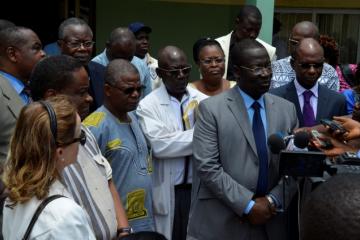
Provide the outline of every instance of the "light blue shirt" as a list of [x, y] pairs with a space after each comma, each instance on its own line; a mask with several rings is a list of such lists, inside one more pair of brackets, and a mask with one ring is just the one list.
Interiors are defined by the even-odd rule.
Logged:
[[20, 96], [22, 100], [25, 104], [29, 104], [30, 102], [31, 101], [29, 96], [24, 92], [23, 91], [25, 87], [24, 83], [22, 81], [11, 75], [2, 71], [0, 71], [0, 74], [8, 80], [10, 84], [14, 89], [19, 96]]
[[[145, 62], [144, 62], [139, 58], [135, 56], [134, 56], [131, 62], [137, 69], [139, 71], [141, 83], [146, 87], [143, 93], [142, 98], [144, 97], [152, 91], [151, 81], [151, 76], [148, 68]], [[106, 54], [106, 48], [102, 53], [93, 58], [92, 61], [96, 62], [104, 66], [106, 66], [109, 64], [109, 60]]]
[[[244, 101], [246, 109], [248, 114], [249, 120], [251, 124], [252, 125], [254, 113], [254, 109], [252, 108], [252, 104], [256, 101], [238, 87], [239, 91], [240, 94]], [[261, 106], [260, 113], [262, 121], [266, 135], [267, 135], [267, 123], [265, 107], [264, 98], [262, 95], [257, 101], [260, 105]]]
[[[255, 112], [253, 108], [252, 109], [252, 105], [255, 101], [252, 97], [247, 94], [238, 87], [239, 92], [245, 104], [247, 111], [250, 123], [252, 125], [254, 113]], [[257, 101], [260, 105], [261, 106], [260, 113], [264, 128], [266, 134], [267, 136], [267, 122], [265, 106], [264, 98], [263, 94]], [[243, 212], [248, 215], [255, 204], [255, 201], [251, 200], [250, 201]], [[269, 194], [269, 195], [274, 201], [277, 207], [280, 205], [278, 200], [271, 194]]]

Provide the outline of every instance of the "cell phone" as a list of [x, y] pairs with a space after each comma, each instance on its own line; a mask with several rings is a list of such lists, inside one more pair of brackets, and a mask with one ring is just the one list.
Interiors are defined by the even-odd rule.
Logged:
[[343, 134], [347, 132], [347, 130], [340, 124], [334, 121], [327, 119], [321, 119], [320, 122], [322, 124], [325, 126], [327, 126], [333, 131], [337, 131], [341, 134]]
[[333, 148], [333, 145], [329, 139], [319, 139], [322, 137], [322, 133], [321, 135], [317, 130], [311, 130], [311, 135], [313, 140], [314, 140], [319, 144], [321, 148], [325, 149], [329, 149]]

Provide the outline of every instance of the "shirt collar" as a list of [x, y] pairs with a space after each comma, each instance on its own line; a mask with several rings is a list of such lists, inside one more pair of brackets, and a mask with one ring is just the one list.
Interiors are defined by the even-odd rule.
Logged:
[[[240, 89], [240, 87], [237, 87], [239, 92], [243, 99], [247, 110], [251, 108], [252, 108], [252, 104], [256, 101], [253, 98]], [[265, 109], [264, 96], [263, 94], [257, 101], [263, 109]]]
[[305, 91], [310, 90], [317, 99], [318, 97], [318, 82], [316, 82], [314, 86], [310, 89], [306, 89], [302, 86], [299, 83], [295, 77], [294, 82], [294, 83], [297, 93], [298, 96], [302, 95]]
[[[189, 94], [187, 88], [186, 91], [184, 95], [183, 95], [181, 100], [180, 103], [181, 104], [182, 104], [188, 100], [190, 95]], [[178, 99], [177, 99], [174, 97], [170, 95], [169, 94], [170, 100], [171, 101], [177, 102], [179, 103]]]
[[25, 87], [24, 83], [20, 80], [15, 77], [14, 76], [2, 71], [0, 71], [0, 74], [7, 79], [8, 79], [8, 80], [11, 85], [19, 95], [20, 95], [20, 94], [23, 90]]

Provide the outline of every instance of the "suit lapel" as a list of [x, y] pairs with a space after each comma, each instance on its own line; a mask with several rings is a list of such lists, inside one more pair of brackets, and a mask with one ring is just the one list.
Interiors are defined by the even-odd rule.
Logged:
[[303, 121], [303, 117], [301, 108], [300, 107], [299, 100], [295, 86], [294, 82], [292, 81], [288, 86], [286, 95], [285, 99], [286, 99], [294, 104], [296, 109], [297, 115], [299, 122], [299, 126], [303, 126], [304, 125]]
[[25, 104], [24, 103], [20, 97], [14, 89], [10, 84], [7, 79], [0, 75], [0, 87], [2, 90], [4, 97], [9, 100], [8, 101], [7, 104], [10, 111], [16, 120], [19, 115], [22, 108]]
[[320, 122], [320, 120], [327, 116], [329, 115], [326, 112], [328, 108], [326, 106], [328, 102], [328, 95], [324, 93], [324, 91], [323, 87], [319, 84], [318, 89], [318, 102], [317, 107], [316, 122]]
[[252, 129], [244, 102], [238, 91], [237, 87], [235, 85], [235, 87], [228, 91], [227, 98], [227, 103], [230, 110], [234, 116], [238, 124], [244, 133], [245, 136], [249, 144], [256, 155], [257, 155], [257, 153], [255, 141], [253, 135]]

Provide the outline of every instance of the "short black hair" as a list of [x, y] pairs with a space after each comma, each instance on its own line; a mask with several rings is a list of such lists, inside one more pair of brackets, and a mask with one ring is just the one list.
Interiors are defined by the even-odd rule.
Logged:
[[64, 39], [65, 35], [65, 30], [68, 26], [75, 25], [82, 25], [87, 27], [91, 33], [92, 35], [92, 31], [88, 24], [83, 20], [79, 18], [74, 17], [70, 17], [72, 18], [65, 19], [60, 25], [58, 29], [58, 38], [59, 40]]
[[355, 240], [359, 239], [360, 233], [360, 229], [358, 225], [360, 217], [360, 175], [356, 174], [343, 174], [332, 177], [328, 180], [320, 185], [311, 193], [302, 210], [301, 219], [301, 231], [302, 239], [307, 240], [323, 239], [330, 240], [340, 240], [344, 239], [349, 240]]
[[108, 44], [121, 43], [128, 42], [130, 41], [134, 43], [135, 44], [136, 39], [134, 34], [129, 28], [123, 27], [118, 27], [111, 31], [108, 41]]
[[256, 6], [252, 5], [246, 5], [242, 7], [241, 7], [238, 13], [237, 18], [240, 20], [242, 20], [250, 16], [251, 15], [256, 17], [256, 19], [262, 20], [262, 15], [260, 11]]
[[221, 46], [217, 40], [213, 39], [206, 37], [208, 38], [201, 38], [194, 43], [193, 48], [193, 58], [195, 63], [198, 63], [199, 61], [199, 54], [202, 49], [207, 46], [216, 46], [220, 49], [223, 54], [224, 52]]
[[261, 48], [265, 50], [266, 51], [265, 47], [260, 43], [254, 39], [246, 38], [244, 39], [243, 39], [238, 42], [236, 42], [234, 46], [231, 50], [231, 59], [233, 64], [235, 65], [239, 65], [243, 64], [244, 59], [247, 51], [251, 49], [257, 48]]
[[110, 62], [106, 68], [105, 73], [105, 83], [107, 83], [112, 86], [116, 85], [116, 83], [121, 77], [122, 76], [126, 76], [130, 74], [136, 74], [140, 76], [138, 71], [134, 65], [128, 61], [123, 59], [115, 59], [111, 61]]
[[140, 232], [134, 233], [121, 237], [120, 236], [120, 240], [167, 240], [166, 237], [161, 234], [156, 232], [147, 231], [144, 231]]
[[28, 39], [26, 38], [25, 37], [23, 32], [24, 30], [28, 30], [32, 31], [31, 29], [19, 26], [15, 26], [13, 27], [9, 27], [4, 29], [0, 31], [0, 56], [4, 55], [7, 48], [11, 46], [19, 47], [27, 43]]
[[33, 101], [37, 101], [43, 99], [45, 94], [47, 90], [52, 89], [59, 91], [63, 90], [73, 82], [74, 78], [73, 73], [83, 67], [82, 63], [78, 60], [70, 56], [64, 55], [57, 56], [51, 56], [44, 59], [37, 64], [34, 69], [31, 75], [30, 80], [30, 87]]

